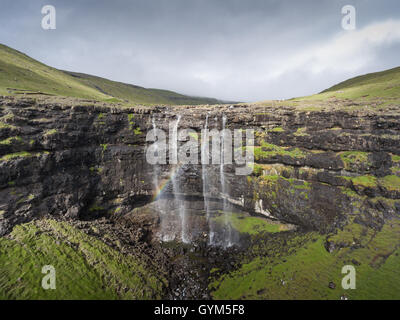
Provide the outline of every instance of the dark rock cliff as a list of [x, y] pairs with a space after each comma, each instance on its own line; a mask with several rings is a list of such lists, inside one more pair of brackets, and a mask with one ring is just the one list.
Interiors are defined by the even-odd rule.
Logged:
[[[176, 121], [176, 114], [182, 114], [180, 128], [191, 128], [199, 132], [204, 126], [206, 114], [209, 114], [209, 128], [221, 128], [221, 115], [227, 115], [227, 129], [255, 129], [255, 162], [253, 174], [246, 176], [236, 176], [232, 165], [225, 168], [228, 202], [250, 213], [267, 215], [308, 229], [329, 232], [354, 220], [378, 228], [384, 220], [400, 214], [400, 124], [400, 112], [386, 114], [335, 110], [329, 111], [299, 111], [289, 107], [277, 109], [251, 105], [247, 106], [153, 107], [122, 108], [88, 102], [61, 103], [40, 99], [27, 99], [4, 97], [0, 99], [0, 235], [9, 232], [14, 225], [44, 216], [54, 216], [72, 219], [92, 219], [102, 216], [118, 219], [138, 218], [145, 228], [154, 231], [159, 223], [159, 217], [151, 213], [147, 214], [137, 209], [151, 202], [155, 192], [153, 181], [154, 169], [145, 159], [147, 130], [152, 128], [152, 116], [156, 119], [157, 127], [167, 131], [171, 121]], [[183, 198], [201, 210], [202, 200], [201, 164], [186, 167], [180, 178]], [[216, 201], [220, 200], [219, 176], [215, 167], [209, 183]], [[160, 180], [169, 180], [170, 165], [161, 165]], [[166, 187], [166, 196], [171, 193]]]

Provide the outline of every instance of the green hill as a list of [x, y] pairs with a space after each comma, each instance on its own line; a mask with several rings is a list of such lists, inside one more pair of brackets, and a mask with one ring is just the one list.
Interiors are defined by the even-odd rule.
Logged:
[[258, 102], [254, 104], [269, 107], [293, 107], [307, 111], [312, 111], [332, 109], [360, 110], [383, 111], [389, 108], [397, 108], [400, 104], [400, 67], [359, 76], [349, 79], [333, 86], [317, 94], [285, 100], [271, 100]]
[[349, 79], [331, 87], [321, 92], [317, 97], [330, 96], [334, 93], [337, 97], [353, 99], [366, 98], [384, 98], [382, 99], [391, 98], [400, 98], [400, 67], [395, 68], [380, 72], [372, 73]]
[[66, 74], [71, 76], [81, 83], [102, 93], [119, 99], [131, 102], [138, 102], [148, 104], [164, 104], [185, 105], [208, 104], [216, 104], [221, 102], [216, 99], [197, 97], [191, 97], [176, 93], [172, 91], [157, 89], [149, 89], [130, 84], [113, 81], [103, 78], [86, 74], [73, 72], [64, 71]]
[[109, 80], [99, 77], [78, 73], [59, 70], [48, 66], [18, 51], [4, 45], [0, 44], [0, 94], [7, 95], [30, 94], [44, 94], [100, 100], [103, 101], [136, 103], [141, 104], [169, 104], [180, 105], [213, 104], [220, 103], [220, 101], [210, 98], [195, 97], [187, 96], [170, 91], [155, 89], [149, 89], [133, 85]]

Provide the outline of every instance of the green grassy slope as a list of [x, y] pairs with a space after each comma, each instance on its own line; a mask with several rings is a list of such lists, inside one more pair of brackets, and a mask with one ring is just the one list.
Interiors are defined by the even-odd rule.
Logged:
[[380, 72], [372, 73], [349, 79], [331, 87], [317, 94], [293, 99], [289, 100], [297, 106], [312, 105], [315, 107], [316, 105], [323, 106], [329, 104], [339, 108], [356, 109], [369, 109], [376, 110], [400, 105], [400, 67], [391, 69]]
[[299, 97], [281, 101], [263, 101], [255, 104], [261, 105], [278, 107], [285, 106], [290, 106], [309, 111], [334, 108], [336, 109], [359, 110], [359, 109], [375, 111], [380, 110], [387, 109], [387, 107], [397, 107], [400, 103], [400, 67], [391, 69], [380, 72], [372, 73], [349, 79], [331, 87], [317, 94], [309, 96]]
[[355, 99], [364, 97], [393, 98], [400, 98], [400, 67], [395, 68], [380, 72], [372, 73], [349, 79], [331, 87], [320, 93], [320, 95], [328, 95], [335, 93], [342, 97]]
[[[238, 269], [228, 274], [216, 275], [210, 285], [213, 297], [217, 299], [330, 299], [337, 300], [344, 296], [352, 300], [359, 299], [400, 299], [400, 279], [397, 274], [400, 261], [400, 224], [396, 219], [387, 224], [378, 232], [367, 227], [356, 224], [350, 224], [330, 239], [338, 243], [345, 243], [347, 240], [350, 245], [330, 253], [324, 248], [324, 236], [313, 232], [304, 234], [293, 233], [288, 235], [280, 234], [251, 248], [256, 252], [257, 258], [245, 259]], [[342, 268], [347, 265], [353, 265], [356, 270], [356, 289], [346, 289], [342, 288], [342, 279], [346, 276], [342, 272]], [[359, 247], [351, 246], [352, 242], [359, 243]], [[330, 282], [334, 283], [334, 288], [329, 287]]]
[[113, 81], [103, 78], [86, 74], [65, 71], [66, 74], [71, 76], [81, 83], [87, 86], [110, 96], [129, 102], [137, 102], [145, 104], [166, 104], [185, 105], [208, 104], [216, 104], [220, 102], [216, 99], [210, 98], [192, 97], [179, 94], [171, 91], [158, 89], [149, 89], [129, 84]]
[[56, 95], [69, 96], [84, 98], [90, 98], [102, 100], [108, 98], [106, 95], [77, 81], [72, 77], [68, 76], [63, 72], [45, 65], [31, 58], [24, 54], [0, 44], [0, 94], [17, 94], [25, 91], [38, 92]]
[[39, 62], [20, 52], [4, 45], [0, 44], [0, 94], [4, 95], [28, 93], [29, 94], [35, 94], [39, 93], [62, 96], [92, 99], [103, 101], [136, 103], [141, 104], [168, 104], [179, 105], [212, 104], [219, 103], [217, 99], [185, 96], [171, 91], [155, 89], [148, 89], [128, 84], [117, 82], [94, 76], [78, 73], [68, 72], [56, 69]]
[[[142, 299], [161, 298], [166, 281], [160, 273], [154, 270], [147, 264], [136, 257], [124, 254], [65, 222], [58, 222], [54, 220], [42, 220], [20, 225], [15, 227], [9, 236], [0, 238], [0, 300], [5, 299]], [[46, 265], [52, 265], [56, 272], [56, 290], [44, 290], [41, 285], [43, 276], [42, 269]]]

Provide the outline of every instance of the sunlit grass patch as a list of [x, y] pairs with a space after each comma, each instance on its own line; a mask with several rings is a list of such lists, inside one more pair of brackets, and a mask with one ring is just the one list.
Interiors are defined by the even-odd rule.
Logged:
[[[94, 237], [88, 235], [64, 222], [57, 222], [53, 220], [43, 220], [20, 225], [15, 227], [8, 238], [0, 238], [0, 262], [2, 266], [0, 277], [0, 298], [5, 299], [141, 299], [160, 298], [164, 282], [162, 275], [152, 274], [152, 270], [136, 257], [125, 255], [110, 247]], [[41, 280], [44, 275], [40, 271], [44, 265], [53, 265], [56, 271], [56, 290], [44, 290], [41, 286]]]

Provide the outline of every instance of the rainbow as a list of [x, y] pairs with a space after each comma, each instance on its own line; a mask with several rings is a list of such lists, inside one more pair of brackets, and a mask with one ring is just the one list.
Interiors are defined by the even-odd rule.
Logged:
[[160, 182], [156, 188], [155, 192], [152, 198], [153, 202], [154, 200], [155, 202], [162, 193], [165, 188], [174, 178], [178, 172], [182, 165], [175, 165], [171, 170], [169, 174], [169, 178], [168, 179], [164, 179], [161, 181]]

